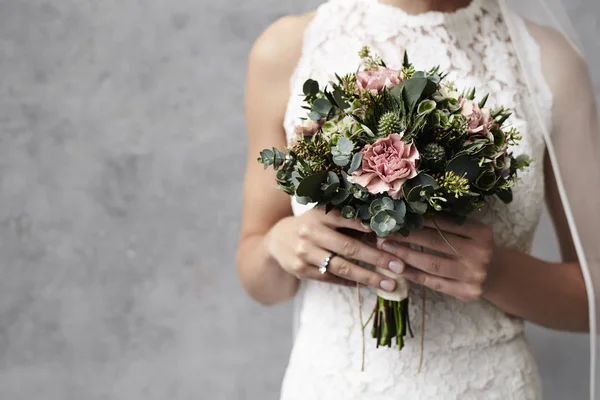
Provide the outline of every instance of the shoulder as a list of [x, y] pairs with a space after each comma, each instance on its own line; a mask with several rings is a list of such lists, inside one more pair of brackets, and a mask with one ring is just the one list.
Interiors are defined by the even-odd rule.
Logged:
[[248, 64], [251, 71], [256, 68], [272, 76], [278, 76], [284, 74], [290, 75], [300, 57], [303, 43], [304, 32], [314, 17], [317, 12], [313, 12], [301, 15], [287, 16], [280, 18], [267, 28], [258, 38], [253, 45], [249, 55]]
[[551, 86], [555, 86], [560, 82], [564, 82], [566, 77], [588, 77], [589, 74], [587, 62], [577, 48], [567, 38], [562, 32], [553, 28], [536, 24], [526, 20], [526, 25], [530, 34], [539, 46], [542, 64], [546, 78]]

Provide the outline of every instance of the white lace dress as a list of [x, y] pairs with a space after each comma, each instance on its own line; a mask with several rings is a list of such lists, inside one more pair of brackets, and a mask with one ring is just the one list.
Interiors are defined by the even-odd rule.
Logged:
[[[536, 366], [525, 338], [523, 321], [509, 316], [485, 300], [468, 304], [427, 289], [426, 300], [424, 361], [422, 371], [417, 375], [420, 352], [421, 288], [413, 287], [410, 294], [410, 313], [415, 339], [407, 338], [406, 347], [400, 352], [394, 348], [376, 348], [368, 327], [366, 331], [366, 369], [361, 373], [361, 336], [355, 289], [307, 281], [302, 284], [297, 300], [296, 337], [282, 388], [281, 400], [460, 400], [532, 400], [541, 398], [541, 385]], [[497, 201], [476, 216], [493, 228], [498, 245], [529, 253], [542, 206], [544, 193], [542, 161], [545, 149], [541, 133], [528, 113], [531, 109], [500, 11], [494, 0], [475, 0], [468, 6], [452, 14], [433, 12], [410, 16], [400, 9], [371, 0], [331, 0], [321, 6], [305, 34], [303, 53], [292, 79], [292, 91], [285, 123], [287, 134], [292, 136], [294, 125], [302, 114], [300, 93], [304, 81], [310, 77], [324, 84], [338, 74], [355, 71], [359, 63], [358, 50], [366, 44], [385, 59], [389, 67], [400, 68], [405, 49], [416, 67], [426, 69], [438, 64], [448, 72], [459, 88], [476, 87], [479, 93], [491, 93], [489, 106], [501, 104], [515, 111], [510, 123], [522, 131], [523, 141], [515, 153], [526, 152], [536, 160], [514, 189], [514, 200], [509, 206]], [[375, 290], [363, 289], [363, 319], [367, 320], [376, 299]], [[520, 34], [530, 39], [530, 61], [539, 64], [539, 50], [522, 22]], [[548, 90], [543, 119], [550, 122], [552, 98]], [[295, 214], [306, 209], [294, 202]]]

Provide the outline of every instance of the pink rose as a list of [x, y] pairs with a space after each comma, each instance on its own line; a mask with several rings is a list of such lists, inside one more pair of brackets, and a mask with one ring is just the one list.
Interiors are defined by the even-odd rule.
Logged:
[[305, 119], [300, 124], [295, 127], [295, 132], [296, 136], [300, 137], [305, 136], [313, 136], [322, 126], [325, 120], [323, 119], [319, 121], [315, 121], [310, 119]]
[[466, 118], [469, 129], [469, 133], [474, 134], [479, 134], [488, 135], [494, 123], [494, 121], [490, 113], [490, 110], [485, 108], [481, 109], [478, 104], [470, 100], [462, 99], [461, 102], [461, 114]]
[[382, 94], [384, 87], [391, 89], [400, 83], [400, 71], [390, 69], [381, 67], [376, 70], [361, 71], [356, 74], [357, 84], [358, 88], [363, 91], [369, 91], [373, 94]]
[[348, 178], [348, 181], [365, 187], [370, 194], [388, 193], [392, 198], [397, 199], [402, 197], [401, 189], [405, 181], [413, 178], [417, 176], [416, 162], [419, 158], [419, 154], [416, 147], [413, 143], [407, 144], [401, 140], [402, 136], [398, 134], [393, 134], [385, 138], [379, 139], [374, 144], [365, 146], [361, 151], [362, 157], [362, 166]]

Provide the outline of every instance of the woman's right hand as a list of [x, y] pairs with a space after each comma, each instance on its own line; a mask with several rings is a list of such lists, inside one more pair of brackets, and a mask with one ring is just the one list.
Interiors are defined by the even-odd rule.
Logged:
[[[336, 210], [326, 214], [323, 209], [313, 209], [301, 215], [283, 218], [271, 228], [265, 239], [265, 244], [270, 255], [287, 272], [300, 279], [308, 279], [333, 283], [349, 286], [354, 286], [357, 282], [363, 285], [392, 292], [396, 289], [396, 281], [349, 261], [354, 260], [370, 264], [400, 274], [404, 269], [404, 263], [394, 256], [340, 232], [336, 229], [342, 228], [373, 234], [371, 229], [364, 226], [359, 219], [346, 219]], [[325, 258], [333, 254], [337, 255], [331, 259], [326, 274], [319, 273], [319, 266]]]

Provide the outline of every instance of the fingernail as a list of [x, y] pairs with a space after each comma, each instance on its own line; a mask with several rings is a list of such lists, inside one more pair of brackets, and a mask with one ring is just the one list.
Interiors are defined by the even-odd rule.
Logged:
[[385, 280], [380, 283], [380, 287], [384, 290], [389, 292], [393, 292], [395, 289], [395, 282], [390, 280]]
[[397, 246], [389, 242], [384, 242], [382, 245], [382, 249], [387, 252], [390, 253], [395, 253], [397, 249]]
[[401, 274], [404, 268], [404, 264], [398, 261], [391, 261], [389, 264], [389, 270], [397, 274]]

